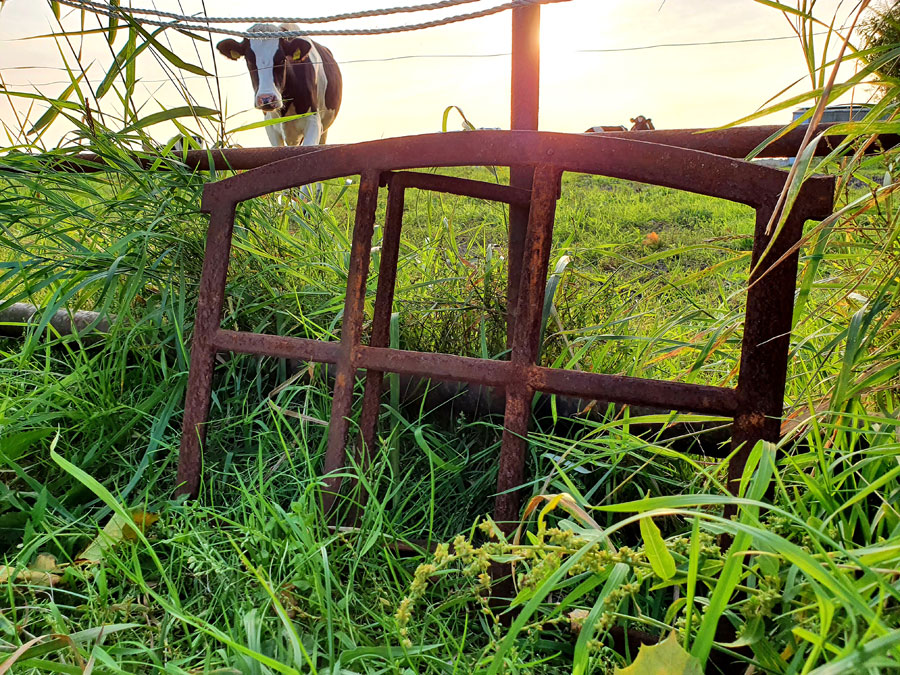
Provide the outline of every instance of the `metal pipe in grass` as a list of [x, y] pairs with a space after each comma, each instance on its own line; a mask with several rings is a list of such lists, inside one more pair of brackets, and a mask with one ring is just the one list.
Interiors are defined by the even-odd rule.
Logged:
[[[64, 336], [75, 334], [83, 335], [86, 330], [89, 335], [82, 341], [86, 344], [95, 344], [103, 338], [98, 334], [109, 333], [110, 324], [116, 317], [104, 317], [95, 311], [80, 310], [73, 312], [66, 309], [60, 309], [54, 313], [48, 323], [59, 335]], [[40, 323], [42, 309], [30, 303], [15, 303], [0, 311], [0, 336], [15, 338], [24, 336], [29, 326]]]

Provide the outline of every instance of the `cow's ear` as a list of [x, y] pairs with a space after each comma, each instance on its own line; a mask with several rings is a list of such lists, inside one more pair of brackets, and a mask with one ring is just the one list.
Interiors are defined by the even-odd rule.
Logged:
[[282, 39], [282, 48], [287, 58], [297, 62], [303, 60], [308, 54], [312, 47], [310, 42], [301, 38]]
[[217, 48], [223, 55], [232, 60], [238, 60], [244, 56], [246, 52], [246, 41], [240, 42], [230, 38], [221, 41], [217, 44]]

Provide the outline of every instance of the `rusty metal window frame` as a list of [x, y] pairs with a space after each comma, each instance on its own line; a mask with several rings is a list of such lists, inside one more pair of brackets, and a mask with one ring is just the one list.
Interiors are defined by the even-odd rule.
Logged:
[[[517, 519], [532, 401], [535, 391], [734, 418], [728, 486], [734, 491], [752, 445], [759, 439], [775, 441], [779, 438], [798, 260], [797, 244], [806, 220], [826, 218], [833, 210], [834, 178], [820, 176], [806, 179], [783, 226], [772, 235], [765, 232], [786, 178], [782, 171], [695, 150], [620, 138], [527, 131], [484, 131], [414, 136], [325, 148], [269, 164], [204, 187], [201, 210], [210, 216], [195, 325], [178, 472], [178, 492], [197, 496], [216, 352], [228, 351], [335, 364], [336, 373], [324, 471], [323, 509], [329, 511], [340, 489], [357, 369], [367, 370], [360, 422], [362, 467], [375, 438], [384, 372], [498, 386], [505, 390], [506, 406], [498, 475], [495, 520], [508, 523]], [[756, 222], [737, 387], [728, 388], [542, 367], [536, 365], [541, 315], [561, 174], [567, 171], [633, 180], [738, 202], [756, 209]], [[528, 222], [520, 266], [516, 306], [510, 310], [510, 359], [502, 361], [387, 348], [406, 188], [417, 188], [503, 202], [528, 210]], [[248, 199], [308, 183], [359, 174], [360, 181], [340, 342], [332, 342], [226, 330], [220, 327], [236, 205]], [[411, 171], [407, 169], [482, 165], [519, 167], [534, 171], [532, 190]], [[362, 344], [364, 306], [378, 195], [382, 185], [389, 191], [372, 330], [368, 346]]]

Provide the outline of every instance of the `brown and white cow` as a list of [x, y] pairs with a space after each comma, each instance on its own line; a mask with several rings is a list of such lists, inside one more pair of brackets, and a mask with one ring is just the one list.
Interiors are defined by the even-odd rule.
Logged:
[[[340, 107], [342, 94], [342, 80], [339, 68], [330, 50], [322, 45], [304, 37], [268, 38], [250, 38], [239, 42], [233, 39], [224, 39], [216, 46], [223, 55], [234, 60], [245, 58], [254, 90], [254, 106], [265, 113], [266, 120], [307, 113], [311, 114], [295, 120], [267, 126], [266, 130], [272, 146], [325, 144], [328, 129], [336, 117]], [[256, 24], [249, 29], [248, 33], [258, 33], [299, 30], [295, 24]]]
[[633, 125], [630, 131], [654, 130], [655, 128], [651, 119], [641, 115], [629, 119]]

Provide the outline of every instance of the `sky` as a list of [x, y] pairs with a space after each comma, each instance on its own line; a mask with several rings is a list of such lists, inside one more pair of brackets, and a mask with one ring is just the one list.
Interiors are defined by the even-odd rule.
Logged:
[[[540, 129], [550, 131], [581, 132], [590, 126], [624, 124], [638, 114], [652, 118], [657, 128], [711, 127], [726, 124], [752, 113], [799, 79], [803, 91], [810, 86], [801, 49], [784, 14], [753, 0], [574, 0], [542, 7]], [[332, 144], [439, 131], [445, 107], [457, 105], [475, 126], [509, 128], [510, 12], [422, 31], [378, 36], [333, 36], [313, 38], [331, 48], [341, 66], [344, 84], [342, 109], [328, 136]], [[7, 0], [0, 12], [0, 73], [9, 91], [36, 91], [57, 97], [68, 86], [61, 53], [52, 39], [22, 39], [59, 30], [46, 0]], [[223, 58], [206, 43], [197, 43], [172, 31], [166, 31], [172, 50], [183, 59], [218, 74], [218, 81], [189, 74], [182, 84], [198, 105], [216, 107], [220, 88], [229, 130], [262, 119], [261, 113], [253, 109], [253, 94], [245, 64]], [[205, 0], [207, 14], [230, 17], [252, 14], [314, 16], [412, 3], [399, 0], [330, 0], [326, 3], [278, 0]], [[184, 103], [182, 95], [149, 53], [140, 56], [137, 98], [145, 104], [142, 114]], [[80, 51], [91, 82], [100, 83], [113, 58], [103, 36], [71, 37], [72, 48]], [[386, 26], [423, 21], [499, 4], [500, 0], [481, 0], [452, 9], [331, 25], [327, 28]], [[204, 0], [131, 0], [131, 6], [190, 13], [203, 11]], [[836, 12], [840, 26], [857, 3], [838, 0], [818, 0], [815, 13], [828, 23]], [[236, 133], [234, 140], [245, 147], [268, 144], [263, 129]], [[9, 99], [0, 95], [0, 121], [18, 129]], [[80, 13], [63, 8], [62, 23], [71, 31], [80, 27]], [[163, 142], [175, 129], [163, 123], [149, 132]], [[785, 123], [791, 119], [788, 110], [754, 123]], [[55, 144], [64, 130], [61, 126], [45, 136], [46, 143]], [[23, 116], [31, 101], [19, 98], [14, 105]], [[103, 106], [115, 110], [114, 92], [102, 100]], [[855, 93], [855, 100], [864, 100], [869, 93], [863, 89]], [[452, 114], [450, 128], [459, 128], [459, 118]], [[37, 107], [30, 112], [32, 121], [41, 113]], [[96, 26], [96, 19], [88, 17], [87, 28]], [[123, 30], [114, 49], [125, 41]], [[73, 62], [64, 42], [63, 53]], [[0, 147], [9, 142], [0, 135]], [[213, 44], [225, 36], [213, 36]]]

